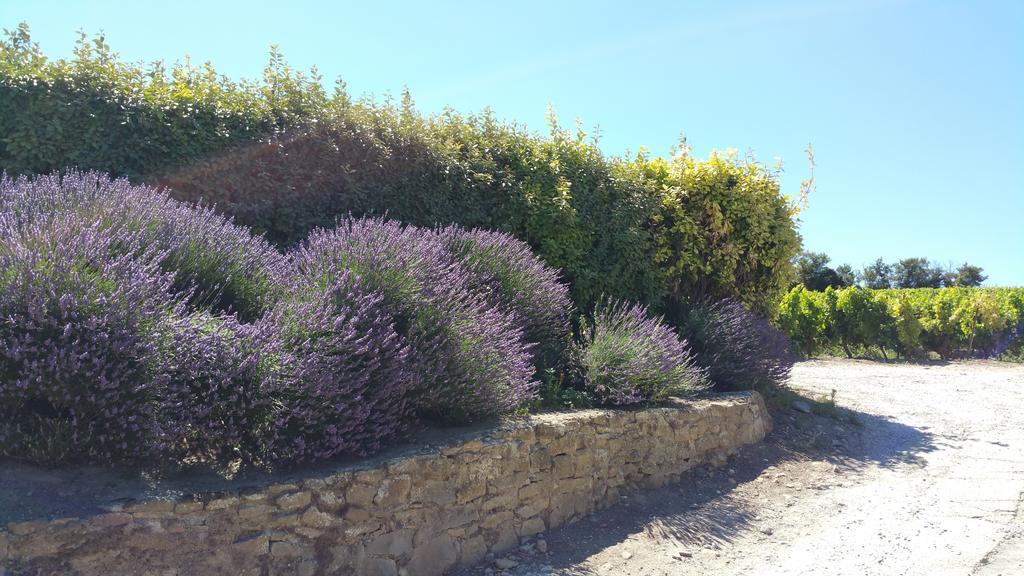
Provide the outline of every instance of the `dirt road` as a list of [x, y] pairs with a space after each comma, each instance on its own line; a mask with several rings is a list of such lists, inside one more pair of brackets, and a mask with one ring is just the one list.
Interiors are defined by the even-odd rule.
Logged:
[[633, 495], [623, 504], [546, 535], [543, 543], [528, 542], [520, 552], [496, 560], [511, 568], [501, 571], [494, 563], [474, 568], [465, 574], [562, 575], [609, 574], [630, 576], [767, 574], [774, 575], [1024, 575], [1024, 366], [982, 361], [925, 366], [856, 361], [811, 361], [797, 365], [790, 386], [808, 398], [835, 393], [839, 410], [812, 403], [813, 415], [789, 409], [776, 416], [776, 429], [765, 444], [746, 449], [720, 471], [696, 471], [677, 486]]

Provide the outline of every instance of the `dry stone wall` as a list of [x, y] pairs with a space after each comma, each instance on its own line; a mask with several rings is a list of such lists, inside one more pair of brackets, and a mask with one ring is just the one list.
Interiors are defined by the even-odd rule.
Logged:
[[200, 574], [337, 574], [430, 576], [482, 560], [488, 552], [500, 553], [545, 530], [567, 524], [595, 510], [614, 504], [625, 489], [659, 487], [678, 479], [683, 472], [702, 463], [720, 464], [741, 445], [760, 441], [772, 426], [762, 399], [755, 393], [738, 393], [707, 400], [636, 410], [598, 410], [535, 416], [454, 440], [447, 446], [334, 471], [328, 474], [252, 488], [112, 504], [93, 514], [10, 523], [0, 530], [0, 564], [15, 574], [149, 574], [162, 576]]

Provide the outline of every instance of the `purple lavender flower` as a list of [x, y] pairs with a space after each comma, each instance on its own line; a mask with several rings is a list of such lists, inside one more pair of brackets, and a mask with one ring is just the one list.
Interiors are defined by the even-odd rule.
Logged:
[[278, 378], [276, 365], [280, 354], [275, 332], [268, 323], [240, 324], [234, 316], [216, 316], [201, 311], [185, 316], [165, 319], [169, 329], [156, 344], [160, 347], [156, 358], [159, 384], [156, 401], [159, 453], [178, 462], [187, 460], [215, 465], [260, 463], [264, 460], [263, 435], [267, 434], [273, 402], [267, 391]]
[[[133, 185], [124, 179], [113, 180], [99, 172], [72, 172], [63, 175], [55, 174], [14, 180], [0, 176], [0, 211], [8, 220], [8, 228], [16, 229], [34, 222], [44, 222], [74, 214], [83, 221], [104, 229], [137, 231], [143, 236], [142, 244], [156, 248], [161, 257], [161, 268], [175, 273], [174, 291], [188, 294], [192, 305], [217, 312], [236, 313], [245, 321], [256, 319], [272, 305], [281, 282], [279, 276], [285, 265], [283, 256], [262, 238], [220, 216], [209, 207], [187, 205], [172, 199], [165, 192], [144, 186]], [[124, 249], [115, 244], [111, 248], [115, 251]]]
[[0, 183], [0, 454], [50, 463], [71, 459], [106, 462], [159, 457], [165, 462], [212, 464], [290, 464], [374, 451], [402, 432], [417, 413], [450, 422], [467, 422], [511, 411], [535, 394], [530, 337], [557, 349], [566, 327], [566, 288], [521, 245], [503, 236], [476, 231], [462, 236], [453, 254], [450, 236], [382, 220], [348, 220], [336, 231], [318, 231], [287, 259], [254, 235], [204, 208], [180, 204], [155, 190], [97, 174], [76, 172]]
[[254, 459], [256, 425], [265, 400], [261, 396], [265, 350], [272, 348], [255, 326], [240, 324], [234, 316], [216, 316], [205, 309], [257, 315], [275, 299], [285, 259], [265, 243], [206, 209], [182, 205], [159, 192], [93, 173], [75, 173], [14, 180], [0, 176], [0, 285], [0, 375], [1, 449], [10, 456], [53, 462], [72, 457], [95, 461], [129, 460], [159, 455], [182, 459], [220, 460]]
[[469, 274], [455, 259], [434, 232], [382, 219], [348, 219], [331, 231], [314, 231], [307, 242], [292, 254], [298, 273], [322, 284], [328, 282], [340, 267], [350, 269], [369, 290], [380, 293], [383, 304], [394, 319], [397, 332], [407, 338], [411, 351], [411, 360], [422, 379], [415, 393], [415, 403], [420, 414], [448, 422], [466, 422], [506, 412], [533, 396], [535, 389], [530, 349], [512, 315], [502, 311], [470, 287]]
[[151, 344], [164, 327], [164, 317], [182, 312], [182, 302], [169, 291], [174, 277], [155, 265], [162, 255], [146, 244], [139, 231], [104, 228], [82, 222], [79, 218], [56, 214], [47, 220], [16, 225], [9, 216], [0, 221], [0, 438], [0, 454], [51, 463], [71, 458], [98, 461], [120, 461], [149, 455], [154, 437], [154, 399], [157, 392]]
[[698, 305], [690, 312], [684, 328], [697, 354], [697, 362], [707, 369], [709, 376], [717, 387], [725, 390], [748, 389], [764, 389], [781, 385], [788, 379], [794, 360], [791, 343], [784, 333], [771, 325], [768, 320], [749, 310], [734, 298]]
[[534, 344], [535, 363], [539, 374], [549, 368], [554, 368], [561, 363], [570, 335], [569, 317], [572, 307], [567, 284], [560, 282], [557, 270], [547, 266], [532, 252], [527, 244], [506, 233], [475, 229], [466, 230], [456, 226], [451, 226], [438, 231], [439, 236], [467, 273], [470, 286], [487, 297], [494, 305], [512, 314], [516, 324], [522, 329], [526, 341]]
[[687, 344], [660, 318], [651, 317], [646, 306], [608, 299], [599, 303], [595, 311], [593, 325], [584, 330], [581, 344], [577, 350], [577, 360], [586, 386], [601, 401], [608, 404], [624, 405], [647, 401], [659, 401], [670, 395], [694, 394], [708, 387], [705, 371], [697, 366]]
[[365, 454], [377, 450], [405, 429], [412, 419], [411, 391], [418, 385], [419, 377], [411, 365], [407, 341], [395, 331], [392, 318], [384, 306], [383, 295], [367, 290], [350, 270], [325, 264], [324, 277], [298, 279], [287, 299], [282, 301], [266, 321], [276, 330], [283, 354], [281, 377], [265, 390], [275, 405], [267, 435], [266, 457], [273, 462], [293, 463], [326, 459], [339, 454]]

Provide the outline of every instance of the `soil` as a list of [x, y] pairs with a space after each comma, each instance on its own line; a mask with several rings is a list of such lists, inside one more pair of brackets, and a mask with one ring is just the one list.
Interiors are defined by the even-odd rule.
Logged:
[[838, 360], [800, 362], [794, 370], [788, 394], [774, 398], [776, 427], [763, 444], [747, 447], [720, 469], [694, 469], [680, 483], [659, 490], [633, 493], [619, 505], [527, 543], [519, 551], [462, 572], [463, 576], [490, 574], [528, 575], [614, 575], [637, 576], [731, 574], [968, 575], [986, 576], [1024, 574], [1024, 365], [982, 361], [918, 364]]

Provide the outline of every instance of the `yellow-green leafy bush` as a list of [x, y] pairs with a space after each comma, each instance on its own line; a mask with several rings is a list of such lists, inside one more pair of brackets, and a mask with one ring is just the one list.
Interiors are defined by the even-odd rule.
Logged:
[[857, 349], [879, 348], [884, 355], [890, 348], [906, 358], [933, 352], [944, 358], [972, 356], [998, 356], [1018, 346], [1024, 320], [1024, 288], [936, 288], [874, 290], [858, 287], [812, 293], [798, 284], [781, 300], [778, 322], [804, 353], [810, 355], [824, 351], [831, 347], [840, 348], [850, 355]]
[[638, 158], [634, 165], [659, 195], [660, 205], [655, 217], [655, 264], [665, 276], [670, 312], [677, 313], [692, 301], [732, 297], [764, 315], [772, 316], [792, 271], [791, 259], [801, 248], [795, 221], [797, 206], [781, 194], [777, 176], [761, 164], [740, 158], [734, 153], [714, 154], [707, 160], [700, 160], [683, 153], [671, 160]]

